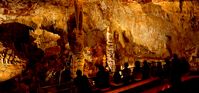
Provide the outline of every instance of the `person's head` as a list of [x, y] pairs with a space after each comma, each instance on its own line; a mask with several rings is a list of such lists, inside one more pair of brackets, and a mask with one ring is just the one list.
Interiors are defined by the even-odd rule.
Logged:
[[143, 63], [144, 65], [148, 65], [148, 63], [145, 59]]
[[135, 67], [140, 67], [140, 61], [135, 61]]
[[169, 58], [165, 58], [164, 60], [166, 64], [169, 64], [170, 62]]
[[177, 54], [173, 54], [173, 59], [178, 59], [178, 55]]
[[76, 73], [77, 76], [82, 76], [82, 71], [81, 70], [77, 70]]
[[98, 66], [99, 71], [104, 71], [106, 69], [101, 65]]
[[124, 68], [128, 68], [129, 64], [127, 62], [125, 63], [124, 64]]

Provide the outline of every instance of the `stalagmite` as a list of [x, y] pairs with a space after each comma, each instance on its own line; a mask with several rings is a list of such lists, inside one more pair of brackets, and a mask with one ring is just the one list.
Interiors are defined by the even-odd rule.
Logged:
[[[190, 58], [190, 63], [199, 64], [193, 61], [198, 61], [199, 53], [199, 30], [199, 4], [198, 0], [4, 0], [0, 0], [0, 47], [0, 63], [0, 67], [7, 73], [0, 72], [0, 75], [7, 76], [9, 77], [0, 77], [0, 81], [4, 81], [14, 77], [9, 75], [12, 71], [17, 75], [21, 74], [21, 70], [26, 69], [25, 67], [21, 67], [15, 68], [15, 65], [20, 65], [24, 63], [31, 63], [28, 58], [33, 56], [32, 60], [37, 59], [37, 55], [29, 54], [35, 51], [35, 49], [28, 51], [29, 44], [35, 44], [35, 47], [42, 50], [45, 54], [45, 56], [41, 57], [42, 62], [38, 61], [38, 63], [43, 63], [48, 62], [48, 60], [51, 56], [55, 56], [57, 60], [62, 60], [55, 63], [59, 65], [59, 66], [53, 68], [58, 68], [62, 69], [62, 66], [69, 68], [74, 76], [77, 69], [84, 71], [85, 70], [93, 76], [97, 73], [97, 65], [107, 66], [113, 73], [115, 69], [115, 65], [123, 66], [123, 63], [128, 62], [130, 66], [137, 60], [162, 60], [167, 57], [172, 55], [173, 53], [177, 53], [180, 57], [185, 56], [186, 58]], [[13, 45], [14, 42], [13, 55], [9, 56], [5, 53], [2, 53], [3, 50], [8, 49]], [[24, 54], [17, 54], [25, 49], [27, 56], [23, 58]], [[15, 64], [12, 67], [4, 66], [4, 64]], [[88, 56], [84, 54], [85, 50], [89, 50]], [[32, 29], [30, 34], [28, 29], [23, 29], [27, 27]], [[116, 31], [118, 39], [113, 38]], [[20, 44], [21, 40], [27, 43], [25, 44]], [[10, 26], [6, 23], [10, 23], [15, 26]], [[68, 44], [69, 48], [64, 45]], [[14, 37], [18, 37], [19, 41]], [[33, 41], [26, 41], [31, 39]], [[16, 49], [21, 51], [15, 51]], [[15, 25], [20, 23], [20, 25]]]
[[107, 59], [107, 63], [110, 70], [113, 72], [115, 71], [115, 45], [114, 41], [115, 43], [114, 39], [114, 35], [113, 31], [111, 31], [109, 27], [107, 28], [106, 37], [107, 35], [106, 40], [107, 38], [106, 45], [106, 54], [107, 58], [105, 59]]

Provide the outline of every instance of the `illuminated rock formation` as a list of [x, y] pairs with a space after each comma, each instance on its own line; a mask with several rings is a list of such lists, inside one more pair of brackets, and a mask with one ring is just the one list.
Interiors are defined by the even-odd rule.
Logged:
[[[76, 32], [71, 29], [76, 27], [74, 3], [73, 0], [2, 0], [0, 3], [0, 24], [12, 22], [17, 22], [25, 25], [32, 28], [34, 30], [29, 34], [36, 40], [32, 41], [37, 44], [37, 47], [41, 49], [46, 53], [52, 53], [58, 55], [68, 55], [68, 51], [72, 51], [74, 56], [83, 55], [84, 47], [92, 50], [93, 55], [89, 56], [92, 60], [93, 65], [99, 61], [101, 61], [105, 54], [106, 44], [106, 31], [107, 27], [117, 35], [116, 42], [116, 55], [115, 53], [116, 60], [116, 64], [134, 60], [138, 58], [164, 58], [168, 56], [173, 53], [189, 58], [193, 53], [198, 52], [197, 48], [199, 47], [199, 10], [199, 2], [196, 0], [81, 0], [82, 6], [82, 26], [83, 38], [78, 38], [78, 37]], [[82, 56], [77, 58], [73, 57], [73, 61], [77, 62], [76, 59], [80, 58], [84, 65], [84, 60], [86, 57]], [[99, 45], [101, 48], [103, 50], [98, 53], [96, 46]], [[48, 52], [53, 46], [54, 52]], [[79, 39], [81, 44], [75, 42]], [[79, 54], [75, 53], [76, 50], [78, 50]], [[81, 47], [79, 45], [84, 45]], [[99, 54], [101, 55], [94, 55]]]

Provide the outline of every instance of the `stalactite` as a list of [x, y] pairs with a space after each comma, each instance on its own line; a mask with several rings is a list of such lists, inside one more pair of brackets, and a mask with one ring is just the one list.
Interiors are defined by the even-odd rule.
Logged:
[[179, 4], [180, 12], [182, 12], [183, 6], [183, 4], [184, 0], [179, 0]]

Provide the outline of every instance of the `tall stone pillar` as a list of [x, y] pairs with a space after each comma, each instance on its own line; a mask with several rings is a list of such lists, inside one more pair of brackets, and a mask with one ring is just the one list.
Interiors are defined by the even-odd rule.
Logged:
[[84, 47], [84, 33], [82, 27], [83, 19], [83, 15], [82, 11], [83, 13], [82, 4], [82, 0], [74, 0], [75, 16], [76, 27], [75, 28], [73, 32], [75, 33], [75, 39], [76, 39], [74, 48], [75, 50], [74, 49], [74, 54], [72, 64], [73, 65], [72, 68], [72, 76], [75, 77], [75, 73], [77, 70], [78, 69], [82, 70], [83, 72], [84, 60], [83, 55], [82, 55]]
[[114, 35], [113, 31], [110, 30], [108, 26], [107, 30], [106, 37], [107, 35], [106, 40], [107, 38], [106, 43], [106, 50], [107, 62], [108, 66], [113, 73], [115, 70], [115, 46], [114, 39]]

